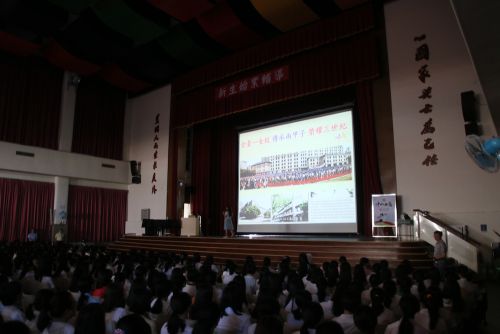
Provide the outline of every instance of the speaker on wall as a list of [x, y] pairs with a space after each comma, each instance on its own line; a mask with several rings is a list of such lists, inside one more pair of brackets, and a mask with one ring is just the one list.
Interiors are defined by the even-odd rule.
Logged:
[[480, 129], [478, 123], [478, 117], [476, 109], [476, 100], [475, 96], [474, 91], [466, 91], [461, 93], [461, 99], [462, 113], [464, 121], [464, 126], [466, 134], [467, 135], [475, 134], [480, 136]]
[[130, 168], [132, 176], [132, 183], [136, 184], [140, 184], [141, 182], [141, 173], [140, 171], [141, 167], [141, 163], [134, 160], [132, 161], [130, 161]]

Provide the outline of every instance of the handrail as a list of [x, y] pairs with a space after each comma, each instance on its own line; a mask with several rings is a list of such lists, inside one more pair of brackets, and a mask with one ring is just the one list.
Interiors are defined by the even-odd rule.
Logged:
[[464, 238], [463, 235], [452, 228], [442, 221], [430, 215], [427, 211], [417, 209], [414, 210], [417, 224], [416, 230], [417, 234], [417, 238], [430, 244], [433, 245], [434, 241], [434, 231], [442, 229], [443, 231], [443, 241], [447, 244], [448, 248], [447, 256], [454, 259], [458, 262], [465, 265], [475, 272], [478, 272], [480, 259], [480, 249], [481, 245], [476, 241], [470, 238]]
[[434, 223], [440, 226], [447, 231], [459, 238], [465, 241], [470, 243], [479, 248], [483, 245], [480, 243], [472, 238], [468, 237], [466, 238], [460, 233], [455, 229], [451, 227], [445, 223], [441, 220], [429, 214], [429, 212], [424, 210], [418, 209], [414, 209], [413, 211], [419, 213], [426, 218], [430, 220]]

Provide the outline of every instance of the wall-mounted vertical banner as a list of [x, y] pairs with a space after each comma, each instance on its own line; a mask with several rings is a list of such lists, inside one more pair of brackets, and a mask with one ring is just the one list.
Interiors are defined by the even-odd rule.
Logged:
[[396, 194], [374, 194], [372, 197], [372, 235], [375, 237], [397, 237], [398, 233], [397, 228], [397, 215], [396, 198]]

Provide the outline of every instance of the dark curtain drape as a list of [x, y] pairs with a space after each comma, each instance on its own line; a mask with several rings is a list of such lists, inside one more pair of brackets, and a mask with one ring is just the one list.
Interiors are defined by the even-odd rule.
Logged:
[[83, 78], [78, 87], [75, 110], [74, 126], [72, 148], [73, 152], [113, 159], [121, 160], [122, 156], [124, 117], [126, 97], [126, 93], [103, 82]]
[[373, 114], [371, 88], [371, 82], [367, 81], [355, 85], [275, 106], [233, 115], [201, 124], [193, 127], [192, 204], [192, 212], [202, 217], [202, 232], [206, 235], [221, 235], [223, 231], [222, 210], [228, 205], [235, 213], [237, 206], [237, 193], [238, 189], [237, 170], [238, 163], [237, 150], [238, 128], [254, 125], [288, 117], [296, 117], [309, 112], [329, 107], [342, 106], [349, 102], [355, 103], [354, 118], [357, 135], [358, 184], [358, 196], [362, 196], [358, 203], [361, 207], [359, 214], [359, 232], [366, 236], [371, 236], [371, 195], [381, 192]]
[[358, 122], [359, 134], [358, 156], [360, 156], [361, 168], [362, 194], [364, 236], [372, 236], [371, 221], [371, 194], [380, 194], [382, 190], [378, 163], [377, 144], [375, 129], [373, 108], [372, 103], [372, 86], [371, 81], [358, 83], [356, 86], [356, 106]]
[[27, 235], [32, 228], [37, 230], [39, 239], [45, 241], [50, 240], [51, 212], [53, 206], [54, 196], [54, 184], [50, 183], [19, 180], [5, 179], [0, 179], [0, 239], [9, 241], [18, 240], [26, 240]]
[[113, 241], [123, 236], [125, 229], [125, 223], [127, 215], [127, 200], [128, 192], [124, 190], [107, 189], [90, 187], [76, 186], [70, 186], [68, 197], [68, 241], [78, 241], [83, 240], [96, 242], [107, 241]]
[[4, 141], [53, 149], [57, 149], [58, 139], [61, 91], [63, 76], [63, 71], [53, 68], [49, 65], [36, 63], [25, 59], [13, 59], [0, 53], [0, 141]]
[[223, 231], [223, 221], [222, 210], [228, 206], [235, 212], [237, 208], [237, 153], [236, 149], [237, 133], [233, 126], [221, 120], [198, 126], [194, 128], [193, 135], [192, 202], [192, 212], [202, 216], [202, 234], [207, 235], [221, 235]]

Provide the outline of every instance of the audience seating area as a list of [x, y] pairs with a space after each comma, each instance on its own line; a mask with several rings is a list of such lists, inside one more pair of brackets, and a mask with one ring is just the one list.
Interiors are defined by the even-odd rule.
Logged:
[[[353, 333], [473, 333], [482, 331], [488, 302], [482, 282], [469, 270], [450, 261], [442, 272], [435, 267], [417, 268], [407, 259], [399, 258], [399, 251], [419, 244], [376, 241], [354, 242], [305, 240], [299, 241], [262, 239], [256, 240], [232, 239], [192, 238], [186, 246], [187, 238], [172, 238], [172, 244], [162, 249], [162, 239], [144, 238], [148, 247], [141, 248], [140, 238], [129, 237], [109, 247], [99, 246], [16, 242], [0, 245], [0, 333], [129, 334], [204, 333], [227, 334], [292, 333], [296, 334]], [[393, 253], [390, 261], [374, 257]], [[339, 255], [343, 249], [349, 256]], [[224, 259], [223, 250], [233, 250], [226, 254]]]

